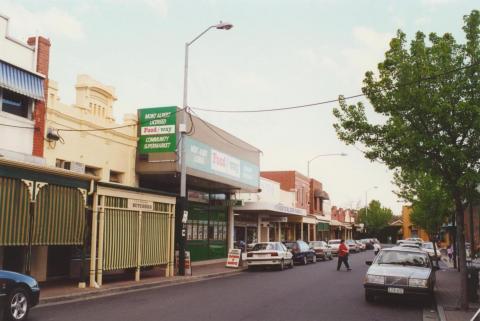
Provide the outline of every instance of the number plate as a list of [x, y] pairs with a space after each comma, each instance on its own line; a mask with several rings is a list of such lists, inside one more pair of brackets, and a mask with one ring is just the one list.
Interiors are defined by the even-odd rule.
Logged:
[[404, 294], [404, 290], [405, 289], [401, 288], [388, 287], [387, 291], [389, 292], [387, 293], [400, 294]]

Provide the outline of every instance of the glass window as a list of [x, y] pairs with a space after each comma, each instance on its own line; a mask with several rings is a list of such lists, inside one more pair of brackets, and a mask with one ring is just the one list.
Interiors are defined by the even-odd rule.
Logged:
[[2, 111], [22, 117], [31, 119], [31, 113], [33, 102], [34, 101], [30, 98], [16, 93], [5, 89], [3, 89], [0, 94], [1, 98], [1, 107]]
[[259, 243], [255, 245], [252, 250], [254, 251], [265, 250], [276, 250], [275, 244], [273, 243]]
[[429, 260], [427, 255], [423, 253], [410, 252], [404, 251], [382, 251], [376, 261], [377, 264], [389, 264], [410, 266], [429, 267], [430, 265]]

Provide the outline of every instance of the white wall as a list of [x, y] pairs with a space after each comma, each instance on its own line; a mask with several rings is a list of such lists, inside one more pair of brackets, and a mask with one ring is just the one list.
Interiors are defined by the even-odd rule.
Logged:
[[33, 145], [34, 122], [28, 119], [21, 117], [8, 113], [0, 111], [0, 123], [12, 126], [29, 127], [33, 129], [25, 128], [19, 128], [3, 126], [0, 126], [0, 149], [4, 149], [12, 151], [32, 155]]
[[0, 14], [0, 59], [19, 67], [31, 71], [35, 71], [36, 69], [34, 65], [36, 60], [34, 59], [35, 53], [34, 49], [26, 44], [26, 42], [19, 41], [13, 38], [8, 35], [8, 18]]

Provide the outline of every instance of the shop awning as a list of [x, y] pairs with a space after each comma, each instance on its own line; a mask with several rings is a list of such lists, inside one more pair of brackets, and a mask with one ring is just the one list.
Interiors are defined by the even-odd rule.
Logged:
[[261, 202], [245, 202], [243, 206], [239, 207], [234, 207], [235, 212], [242, 213], [252, 211], [258, 212], [262, 212], [266, 214], [280, 214], [284, 215], [285, 214], [299, 216], [306, 216], [307, 212], [305, 209], [292, 207], [282, 203], [266, 202], [259, 201]]
[[0, 60], [0, 86], [7, 89], [25, 96], [38, 100], [44, 101], [44, 79], [39, 76], [14, 66]]
[[331, 226], [343, 226], [342, 223], [336, 220], [331, 220], [330, 225]]

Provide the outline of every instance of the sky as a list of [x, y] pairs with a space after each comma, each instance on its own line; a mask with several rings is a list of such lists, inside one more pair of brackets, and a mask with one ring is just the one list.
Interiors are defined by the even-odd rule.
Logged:
[[[48, 37], [52, 43], [50, 61], [50, 78], [59, 82], [61, 101], [72, 104], [75, 99], [75, 82], [78, 74], [88, 74], [100, 82], [115, 87], [118, 99], [114, 105], [114, 113], [118, 122], [122, 122], [123, 115], [144, 107], [182, 105], [183, 89], [184, 46], [209, 26], [224, 21], [235, 26], [229, 31], [212, 29], [190, 47], [188, 100], [191, 107], [210, 108], [225, 110], [274, 108], [305, 104], [334, 99], [340, 94], [348, 96], [360, 93], [365, 72], [374, 69], [382, 59], [391, 39], [400, 28], [411, 39], [417, 31], [443, 33], [450, 32], [460, 42], [464, 42], [462, 17], [480, 6], [479, 0], [399, 0], [395, 1], [345, 0], [175, 0], [0, 0], [0, 13], [10, 17], [10, 35], [23, 40], [28, 36], [37, 34]], [[260, 170], [296, 170], [307, 175], [307, 162], [317, 155], [343, 153], [348, 156], [321, 156], [310, 163], [310, 175], [322, 182], [330, 196], [332, 205], [353, 208], [363, 207], [366, 201], [376, 199], [399, 215], [402, 204], [393, 192], [397, 189], [392, 183], [392, 172], [382, 164], [366, 160], [361, 152], [362, 146], [347, 146], [337, 138], [333, 125], [335, 121], [331, 111], [339, 105], [333, 103], [299, 110], [250, 114], [196, 112], [204, 119], [262, 150]], [[362, 101], [367, 104], [367, 115], [373, 119], [378, 119], [363, 97], [350, 102]]]

